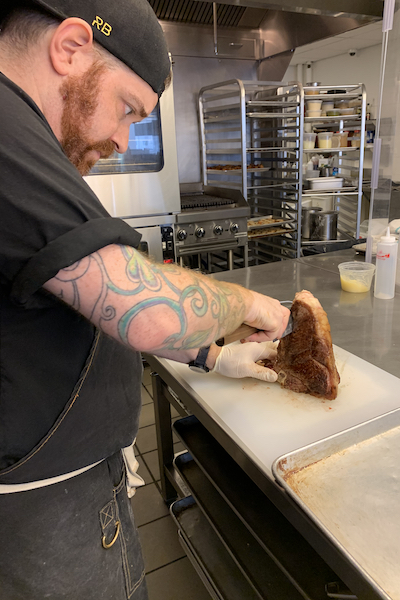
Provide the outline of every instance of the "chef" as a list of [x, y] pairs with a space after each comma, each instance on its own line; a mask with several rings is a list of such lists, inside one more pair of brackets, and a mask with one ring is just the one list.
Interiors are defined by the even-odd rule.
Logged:
[[[3, 1], [0, 10], [0, 165], [0, 241], [1, 313], [0, 332], [1, 387], [0, 408], [0, 596], [1, 600], [89, 599], [147, 599], [142, 556], [127, 491], [126, 474], [135, 480], [132, 445], [138, 429], [141, 392], [141, 351], [187, 363], [203, 371], [213, 370], [229, 376], [253, 376], [273, 381], [277, 374], [256, 364], [257, 359], [274, 353], [266, 341], [280, 337], [286, 326], [290, 312], [277, 301], [232, 284], [221, 283], [181, 268], [154, 263], [136, 250], [141, 236], [120, 219], [111, 218], [82, 178], [101, 157], [127, 150], [129, 127], [151, 113], [170, 78], [170, 62], [162, 31], [147, 0], [57, 0]], [[253, 343], [222, 351], [212, 342], [245, 322], [261, 330]]]

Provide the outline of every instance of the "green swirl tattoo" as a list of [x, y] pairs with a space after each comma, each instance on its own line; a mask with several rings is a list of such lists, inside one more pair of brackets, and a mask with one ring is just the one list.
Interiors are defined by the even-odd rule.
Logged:
[[[129, 346], [129, 332], [137, 316], [150, 308], [165, 306], [171, 310], [178, 322], [177, 331], [165, 338], [158, 349], [170, 350], [198, 348], [221, 336], [223, 332], [230, 328], [230, 322], [234, 326], [243, 321], [245, 312], [242, 295], [231, 286], [218, 282], [218, 287], [214, 286], [204, 278], [191, 271], [190, 284], [184, 284], [186, 271], [173, 265], [167, 267], [152, 263], [133, 248], [126, 246], [119, 246], [126, 263], [125, 271], [126, 285], [117, 285], [108, 271], [100, 252], [94, 253], [85, 264], [80, 261], [63, 276], [63, 281], [73, 286], [74, 298], [74, 305], [79, 305], [78, 281], [87, 271], [89, 262], [95, 261], [101, 275], [102, 284], [93, 303], [90, 317], [96, 320], [100, 328], [103, 322], [118, 319], [117, 326], [119, 338]], [[147, 291], [147, 298], [138, 300], [119, 317], [116, 303], [111, 299], [115, 296], [135, 296]], [[188, 331], [189, 320], [193, 315], [199, 319], [207, 315], [212, 315], [212, 325], [193, 332]], [[180, 276], [182, 283], [179, 287]], [[169, 278], [173, 275], [173, 281]]]
[[[121, 250], [126, 262], [126, 275], [128, 280], [136, 286], [132, 289], [124, 289], [114, 284], [109, 278], [107, 285], [109, 290], [119, 295], [129, 296], [138, 294], [146, 289], [155, 293], [160, 292], [165, 285], [175, 295], [175, 299], [168, 298], [164, 295], [146, 299], [138, 303], [130, 309], [119, 319], [118, 330], [121, 340], [128, 344], [130, 327], [136, 316], [147, 309], [152, 307], [164, 305], [171, 309], [178, 319], [180, 330], [164, 339], [162, 346], [165, 350], [197, 348], [210, 341], [210, 335], [216, 340], [229, 326], [229, 322], [236, 323], [244, 318], [245, 309], [241, 295], [219, 281], [218, 289], [207, 284], [204, 278], [199, 278], [194, 272], [190, 272], [195, 282], [181, 289], [169, 279], [168, 274], [179, 275], [183, 273], [182, 269], [174, 267], [162, 268], [155, 263], [151, 263], [138, 252], [132, 248], [125, 246], [121, 246]], [[188, 299], [190, 308], [195, 316], [200, 318], [204, 316], [210, 311], [215, 322], [212, 327], [197, 331], [188, 335], [188, 316], [185, 307]], [[238, 309], [233, 309], [230, 299], [234, 295]]]

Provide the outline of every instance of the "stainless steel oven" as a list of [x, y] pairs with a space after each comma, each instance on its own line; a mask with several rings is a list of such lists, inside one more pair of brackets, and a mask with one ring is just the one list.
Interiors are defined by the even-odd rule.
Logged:
[[101, 159], [85, 179], [96, 194], [111, 216], [122, 218], [142, 233], [142, 247], [152, 256], [158, 260], [169, 260], [171, 256], [168, 232], [173, 228], [176, 218], [176, 214], [180, 212], [180, 197], [177, 158], [173, 87], [172, 82], [160, 99], [159, 103], [152, 113], [140, 123], [133, 124], [130, 129], [128, 151], [122, 155], [115, 153], [108, 159]]

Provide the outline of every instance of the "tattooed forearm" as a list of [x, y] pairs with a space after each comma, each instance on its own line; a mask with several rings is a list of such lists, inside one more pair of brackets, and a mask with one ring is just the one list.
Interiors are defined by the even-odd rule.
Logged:
[[126, 344], [142, 350], [184, 350], [193, 349], [209, 343], [241, 324], [245, 318], [246, 307], [243, 289], [233, 285], [222, 283], [172, 265], [166, 266], [154, 263], [132, 248], [125, 246], [109, 246], [60, 271], [53, 281], [59, 286], [58, 295], [102, 329]]

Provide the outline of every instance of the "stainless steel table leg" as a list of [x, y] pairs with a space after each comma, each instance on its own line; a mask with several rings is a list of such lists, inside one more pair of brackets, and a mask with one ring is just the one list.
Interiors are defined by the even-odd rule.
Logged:
[[248, 243], [247, 241], [244, 247], [244, 267], [247, 268], [248, 266]]
[[172, 467], [174, 457], [172, 432], [171, 425], [171, 408], [168, 400], [164, 395], [161, 377], [156, 373], [152, 373], [152, 384], [155, 418], [157, 440], [158, 454], [160, 473], [161, 492], [164, 500], [168, 504], [178, 496], [176, 490], [169, 480], [166, 474], [166, 468]]
[[233, 270], [233, 250], [231, 249], [232, 250], [228, 250], [228, 270]]

